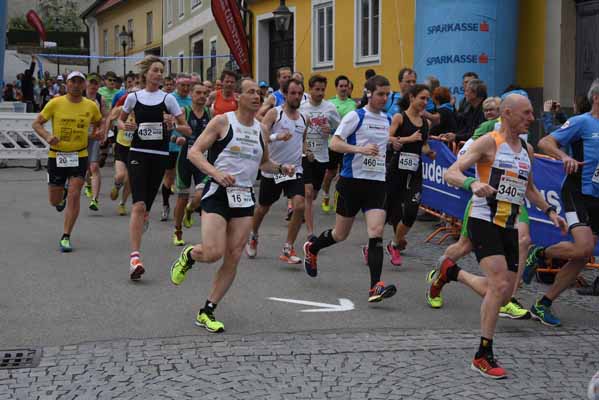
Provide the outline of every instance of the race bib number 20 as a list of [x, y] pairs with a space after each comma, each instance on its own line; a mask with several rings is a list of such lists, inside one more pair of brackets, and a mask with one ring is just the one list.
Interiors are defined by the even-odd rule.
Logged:
[[63, 168], [72, 167], [79, 167], [79, 159], [78, 152], [71, 152], [67, 153], [63, 152], [56, 152], [56, 163], [57, 167]]

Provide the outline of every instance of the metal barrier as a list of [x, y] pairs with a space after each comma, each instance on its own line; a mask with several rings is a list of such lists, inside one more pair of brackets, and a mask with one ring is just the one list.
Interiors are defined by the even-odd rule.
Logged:
[[[0, 160], [37, 160], [46, 159], [48, 154], [49, 146], [41, 137], [34, 132], [31, 126], [38, 114], [26, 113], [0, 112]], [[51, 124], [47, 123], [46, 127], [51, 133]]]
[[0, 102], [0, 112], [5, 113], [10, 113], [14, 112], [21, 113], [26, 113], [26, 103], [14, 101], [7, 101], [3, 102]]

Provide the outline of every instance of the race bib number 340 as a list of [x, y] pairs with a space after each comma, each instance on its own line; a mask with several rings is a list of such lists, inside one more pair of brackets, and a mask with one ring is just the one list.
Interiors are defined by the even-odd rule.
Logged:
[[158, 122], [156, 123], [141, 123], [138, 128], [138, 135], [141, 140], [163, 140], [163, 127], [162, 123]]
[[380, 173], [385, 173], [385, 157], [368, 156], [364, 156], [362, 163], [362, 167], [364, 171]]
[[245, 208], [252, 207], [254, 204], [252, 193], [252, 189], [243, 187], [228, 187], [226, 188], [228, 203], [230, 208]]
[[524, 204], [524, 198], [526, 190], [527, 181], [526, 180], [508, 176], [506, 175], [501, 176], [501, 177], [496, 196], [496, 200], [501, 201], [508, 202], [514, 204], [520, 205]]
[[63, 168], [70, 167], [79, 167], [79, 159], [78, 152], [67, 152], [69, 153], [61, 152], [56, 152], [56, 163], [57, 167]]

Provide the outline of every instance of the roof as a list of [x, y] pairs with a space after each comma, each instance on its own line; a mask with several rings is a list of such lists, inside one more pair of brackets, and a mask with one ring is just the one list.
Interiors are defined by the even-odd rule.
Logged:
[[92, 3], [92, 5], [85, 10], [81, 15], [81, 18], [85, 19], [87, 17], [91, 14], [97, 15], [111, 8], [116, 5], [125, 1], [126, 0], [97, 0]]

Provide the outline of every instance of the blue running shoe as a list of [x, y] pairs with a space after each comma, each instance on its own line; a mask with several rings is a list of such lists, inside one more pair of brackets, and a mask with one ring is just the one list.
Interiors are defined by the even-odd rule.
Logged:
[[540, 251], [545, 248], [538, 246], [531, 246], [528, 251], [524, 270], [522, 275], [522, 279], [525, 284], [530, 284], [534, 276], [535, 276], [536, 270], [539, 265], [540, 258], [539, 255]]
[[553, 327], [561, 326], [561, 320], [551, 313], [551, 307], [548, 307], [542, 304], [541, 305], [538, 301], [534, 304], [533, 304], [530, 310], [532, 319], [539, 320], [542, 324]]

